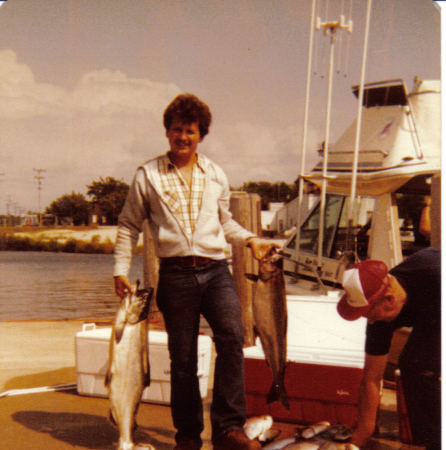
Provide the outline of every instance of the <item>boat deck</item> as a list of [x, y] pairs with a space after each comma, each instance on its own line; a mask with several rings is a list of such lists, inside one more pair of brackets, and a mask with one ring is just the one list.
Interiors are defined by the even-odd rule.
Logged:
[[[9, 450], [46, 449], [56, 450], [77, 449], [114, 449], [118, 440], [118, 430], [108, 422], [108, 399], [82, 396], [76, 392], [75, 344], [74, 335], [82, 329], [83, 323], [89, 321], [42, 321], [0, 322], [0, 395], [1, 447]], [[169, 406], [145, 403], [141, 403], [138, 415], [138, 429], [135, 433], [135, 440], [138, 444], [149, 443], [159, 450], [172, 450], [175, 444], [174, 437], [175, 431], [172, 423]], [[395, 391], [385, 388], [379, 418], [380, 436], [371, 440], [366, 450], [385, 450], [400, 449], [402, 445], [398, 438], [398, 423], [396, 411]], [[203, 450], [212, 450], [209, 411], [211, 390], [205, 400], [205, 429], [202, 435], [204, 441]], [[298, 424], [275, 423], [273, 427], [281, 430], [280, 438], [294, 435]], [[71, 388], [59, 391], [33, 392], [31, 388], [74, 384]]]

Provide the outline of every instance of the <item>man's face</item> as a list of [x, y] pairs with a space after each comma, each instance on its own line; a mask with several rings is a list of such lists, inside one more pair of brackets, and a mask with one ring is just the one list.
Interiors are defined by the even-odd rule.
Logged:
[[401, 291], [394, 289], [390, 286], [389, 287], [383, 298], [372, 306], [371, 308], [365, 315], [369, 323], [373, 324], [374, 322], [378, 321], [391, 322], [396, 319], [400, 312], [404, 304], [406, 298]]
[[166, 133], [170, 146], [170, 150], [173, 155], [184, 158], [185, 157], [190, 156], [196, 152], [198, 144], [203, 140], [200, 135], [199, 127], [198, 123], [185, 124], [175, 119]]

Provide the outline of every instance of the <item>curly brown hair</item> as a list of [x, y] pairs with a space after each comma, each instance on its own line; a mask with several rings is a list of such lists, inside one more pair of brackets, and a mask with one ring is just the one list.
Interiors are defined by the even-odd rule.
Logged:
[[182, 123], [189, 124], [198, 123], [200, 134], [202, 138], [208, 134], [212, 120], [212, 116], [208, 105], [201, 101], [194, 94], [180, 94], [169, 104], [164, 112], [163, 119], [163, 123], [166, 130], [168, 131], [173, 121], [178, 120]]

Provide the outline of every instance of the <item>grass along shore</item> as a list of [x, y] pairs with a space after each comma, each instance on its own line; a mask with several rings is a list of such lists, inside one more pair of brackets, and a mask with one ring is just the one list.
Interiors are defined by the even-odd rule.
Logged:
[[[0, 251], [41, 251], [75, 253], [95, 253], [112, 254], [114, 250], [116, 240], [117, 226], [104, 226], [92, 225], [90, 226], [42, 227], [10, 227], [0, 228]], [[139, 253], [142, 248], [142, 238], [141, 236], [137, 251]]]

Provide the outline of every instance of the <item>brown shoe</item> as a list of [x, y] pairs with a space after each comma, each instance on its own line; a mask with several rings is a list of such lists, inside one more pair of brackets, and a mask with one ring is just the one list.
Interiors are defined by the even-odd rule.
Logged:
[[202, 447], [197, 443], [197, 441], [191, 438], [189, 438], [185, 437], [178, 440], [176, 447], [175, 445], [174, 450], [198, 450]]
[[216, 443], [213, 448], [215, 450], [259, 450], [262, 448], [260, 442], [256, 440], [251, 440], [241, 431], [232, 431], [228, 433], [223, 435]]

